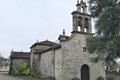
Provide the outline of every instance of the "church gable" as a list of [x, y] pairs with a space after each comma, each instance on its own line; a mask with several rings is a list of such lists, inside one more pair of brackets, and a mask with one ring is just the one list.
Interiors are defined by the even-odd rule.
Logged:
[[61, 47], [61, 45], [47, 40], [46, 41], [38, 42], [34, 43], [31, 47], [31, 50], [35, 50], [33, 52], [35, 51], [35, 53], [43, 53], [50, 50], [57, 49]]

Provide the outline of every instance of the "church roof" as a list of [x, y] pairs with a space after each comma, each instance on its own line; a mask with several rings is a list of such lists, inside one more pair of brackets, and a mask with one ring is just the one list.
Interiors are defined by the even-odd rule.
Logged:
[[41, 54], [48, 51], [58, 49], [62, 46], [58, 45], [60, 46], [52, 46], [48, 48], [38, 49], [36, 49], [34, 53], [37, 54]]
[[37, 45], [41, 45], [50, 46], [54, 46], [59, 44], [49, 41], [47, 39], [46, 41], [38, 42], [33, 44], [31, 47], [32, 48]]
[[31, 49], [32, 48], [37, 45], [50, 46], [48, 47], [43, 48], [35, 49], [35, 53], [38, 54], [39, 53], [40, 54], [46, 52], [50, 50], [58, 49], [61, 48], [61, 45], [47, 40], [46, 41], [38, 42], [33, 45], [32, 45]]
[[92, 17], [91, 16], [90, 14], [83, 13], [76, 11], [74, 11], [70, 14], [77, 14], [75, 13], [79, 14], [88, 16]]
[[12, 59], [30, 59], [30, 53], [28, 52], [22, 52], [12, 51], [10, 57]]
[[57, 38], [61, 41], [65, 41], [69, 39], [71, 37], [64, 35], [59, 35], [59, 38]]

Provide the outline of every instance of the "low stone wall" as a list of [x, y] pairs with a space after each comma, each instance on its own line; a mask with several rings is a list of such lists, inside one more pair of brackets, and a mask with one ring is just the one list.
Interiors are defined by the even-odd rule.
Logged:
[[9, 66], [0, 66], [0, 72], [8, 72], [9, 70]]

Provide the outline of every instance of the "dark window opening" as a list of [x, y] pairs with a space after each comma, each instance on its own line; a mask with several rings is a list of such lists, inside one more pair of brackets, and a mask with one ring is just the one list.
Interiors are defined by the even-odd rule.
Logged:
[[78, 17], [78, 26], [82, 26], [82, 17]]
[[86, 52], [87, 51], [86, 47], [83, 47], [83, 52]]
[[88, 18], [85, 18], [85, 28], [88, 28], [89, 26], [89, 22]]
[[81, 68], [81, 80], [89, 80], [89, 66], [87, 65], [83, 65]]
[[82, 17], [80, 15], [78, 18], [78, 31], [81, 31], [82, 25]]

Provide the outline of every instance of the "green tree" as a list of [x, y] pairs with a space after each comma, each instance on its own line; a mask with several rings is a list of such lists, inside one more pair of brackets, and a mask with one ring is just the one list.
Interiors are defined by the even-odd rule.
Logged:
[[89, 0], [90, 7], [89, 5], [91, 13], [93, 17], [98, 17], [101, 12], [107, 7], [115, 7], [115, 6], [120, 4], [119, 0]]
[[105, 61], [112, 60], [119, 56], [120, 56], [120, 5], [119, 0], [89, 0], [91, 13], [94, 15], [91, 15], [95, 18], [96, 18], [95, 28], [96, 32], [94, 36], [93, 37], [88, 39], [87, 42], [88, 50], [90, 53], [94, 53], [94, 52], [98, 53], [98, 57], [96, 58], [97, 60], [100, 59], [104, 59]]

